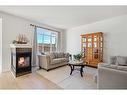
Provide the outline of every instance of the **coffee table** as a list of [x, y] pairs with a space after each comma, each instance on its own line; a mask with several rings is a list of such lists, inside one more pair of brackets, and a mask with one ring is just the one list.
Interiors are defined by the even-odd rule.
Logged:
[[[73, 61], [69, 61], [68, 64], [70, 67], [71, 69], [70, 76], [74, 70], [79, 70], [81, 75], [82, 78], [83, 76], [82, 72], [83, 74], [83, 69], [86, 65], [85, 62], [81, 61], [77, 61], [71, 60]], [[81, 67], [79, 69], [75, 69], [75, 67]]]

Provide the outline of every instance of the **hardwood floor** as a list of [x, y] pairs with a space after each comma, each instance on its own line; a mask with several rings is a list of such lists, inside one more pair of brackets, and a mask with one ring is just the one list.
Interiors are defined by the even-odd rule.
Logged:
[[25, 75], [15, 78], [13, 76], [11, 73], [12, 72], [7, 72], [0, 74], [0, 89], [63, 89], [61, 88], [55, 84], [48, 80], [43, 77], [42, 77], [35, 72], [34, 72], [30, 74]]

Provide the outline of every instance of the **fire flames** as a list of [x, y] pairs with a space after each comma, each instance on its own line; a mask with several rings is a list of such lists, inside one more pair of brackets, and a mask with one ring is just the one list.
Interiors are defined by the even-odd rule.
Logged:
[[20, 57], [18, 62], [19, 64], [19, 66], [25, 66], [26, 64], [25, 58], [24, 57]]

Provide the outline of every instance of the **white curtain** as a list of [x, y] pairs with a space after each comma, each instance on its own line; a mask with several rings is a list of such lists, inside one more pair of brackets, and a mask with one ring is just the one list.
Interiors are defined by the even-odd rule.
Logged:
[[37, 66], [38, 65], [37, 62], [38, 64], [37, 59], [37, 34], [36, 27], [32, 26], [34, 27], [34, 29], [33, 33], [34, 31], [33, 36], [33, 42], [32, 40], [33, 44], [33, 45], [32, 49], [33, 47], [32, 59], [33, 59], [32, 62], [33, 63], [32, 66]]
[[58, 40], [57, 38], [58, 42], [57, 45], [58, 43], [57, 50], [59, 53], [61, 50], [61, 34], [62, 33], [58, 32]]

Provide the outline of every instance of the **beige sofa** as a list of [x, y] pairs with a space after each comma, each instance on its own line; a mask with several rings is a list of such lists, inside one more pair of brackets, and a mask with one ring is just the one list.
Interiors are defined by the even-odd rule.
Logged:
[[[127, 57], [119, 57], [122, 59], [121, 61], [120, 59], [119, 64], [117, 59], [116, 61], [117, 58], [114, 57], [112, 62], [108, 63], [105, 63], [99, 64], [98, 69], [98, 74], [97, 78], [98, 76], [97, 84], [99, 89], [127, 89]], [[123, 64], [123, 60], [122, 62], [123, 59], [125, 59], [125, 63], [124, 61], [125, 64]]]
[[44, 69], [47, 70], [47, 71], [60, 66], [66, 65], [69, 60], [69, 53], [65, 53], [61, 52], [57, 53], [59, 52], [53, 52], [48, 54], [42, 55], [38, 55], [39, 67]]

